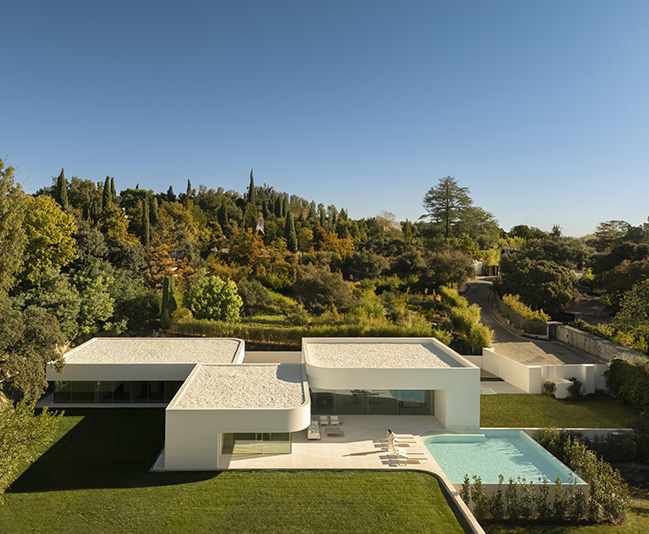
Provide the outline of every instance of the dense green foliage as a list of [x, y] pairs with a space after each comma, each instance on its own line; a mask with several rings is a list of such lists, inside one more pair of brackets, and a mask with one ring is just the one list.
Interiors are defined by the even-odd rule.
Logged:
[[606, 373], [607, 384], [611, 395], [621, 400], [625, 403], [644, 411], [649, 410], [649, 361], [639, 361], [633, 362], [626, 360], [617, 358], [611, 361], [608, 371]]
[[567, 432], [548, 427], [540, 435], [538, 439], [539, 443], [576, 473], [580, 477], [589, 484], [588, 499], [579, 512], [581, 516], [575, 519], [586, 519], [590, 522], [605, 522], [619, 524], [624, 521], [629, 505], [628, 489], [619, 472], [611, 467], [611, 465], [584, 444], [576, 437]]
[[13, 404], [2, 399], [0, 403], [0, 505], [3, 501], [3, 494], [7, 487], [13, 480], [17, 472], [27, 463], [33, 461], [42, 446], [52, 441], [57, 427], [63, 414], [52, 414], [45, 407], [38, 416], [34, 414], [33, 404], [23, 401]]
[[520, 295], [515, 295], [506, 294], [501, 298], [505, 304], [516, 313], [520, 315], [528, 321], [538, 321], [546, 323], [551, 318], [541, 310], [533, 310], [527, 305], [520, 301]]
[[183, 297], [185, 305], [197, 319], [208, 319], [216, 321], [233, 322], [238, 321], [242, 301], [237, 291], [237, 286], [232, 280], [224, 281], [218, 276], [208, 275], [203, 271], [185, 293]]
[[512, 294], [520, 296], [521, 301], [535, 310], [542, 310], [552, 315], [561, 312], [569, 301], [573, 300], [577, 280], [574, 274], [566, 267], [552, 261], [544, 260], [535, 260], [515, 254], [504, 256], [501, 262], [502, 276], [494, 282], [494, 286], [500, 295]]

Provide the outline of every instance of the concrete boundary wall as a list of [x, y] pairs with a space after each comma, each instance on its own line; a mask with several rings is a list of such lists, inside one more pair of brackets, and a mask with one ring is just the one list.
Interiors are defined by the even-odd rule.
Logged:
[[492, 348], [483, 348], [482, 368], [524, 391], [533, 394], [540, 394], [543, 390], [543, 384], [549, 379], [557, 384], [556, 398], [564, 398], [568, 396], [568, 387], [571, 383], [570, 378], [577, 378], [582, 384], [582, 393], [587, 394], [593, 393], [598, 389], [607, 390], [606, 380], [604, 374], [608, 368], [608, 364], [579, 364], [528, 366], [496, 353]]
[[549, 338], [547, 323], [540, 321], [531, 321], [524, 318], [524, 317], [513, 310], [493, 291], [490, 294], [497, 309], [507, 320], [517, 328], [532, 336], [545, 339]]
[[556, 326], [556, 339], [610, 362], [615, 358], [620, 358], [632, 361], [639, 358], [647, 358], [647, 356], [639, 352], [629, 349], [618, 344], [569, 326], [560, 324]]

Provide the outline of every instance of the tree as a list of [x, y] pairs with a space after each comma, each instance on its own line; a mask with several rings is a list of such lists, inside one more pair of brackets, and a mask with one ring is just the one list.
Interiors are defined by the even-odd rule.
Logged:
[[293, 287], [293, 291], [296, 296], [297, 300], [307, 308], [317, 312], [322, 311], [327, 306], [334, 306], [339, 309], [347, 308], [353, 302], [353, 295], [350, 285], [342, 279], [341, 273], [333, 273], [326, 269], [316, 267], [312, 265], [303, 266], [301, 264], [297, 269], [297, 276], [296, 281]]
[[141, 238], [144, 245], [148, 245], [150, 242], [150, 219], [149, 202], [145, 199], [142, 203], [142, 219], [141, 230], [142, 234]]
[[178, 307], [175, 292], [175, 280], [173, 276], [166, 276], [163, 281], [162, 297], [161, 304], [161, 327], [166, 329], [170, 327], [171, 323], [171, 315]]
[[10, 399], [18, 401], [24, 398], [31, 402], [38, 400], [47, 386], [45, 378], [45, 365], [52, 361], [57, 365], [63, 365], [62, 355], [57, 348], [65, 342], [56, 319], [41, 309], [30, 307], [23, 312], [14, 309], [8, 299], [0, 299], [0, 356], [0, 392]]
[[36, 270], [42, 269], [52, 266], [65, 266], [76, 258], [76, 242], [73, 236], [77, 229], [73, 216], [65, 213], [52, 197], [45, 196], [27, 197], [25, 216], [23, 220], [23, 227], [27, 241], [25, 245], [24, 275], [29, 279]]
[[290, 252], [295, 253], [298, 251], [298, 241], [294, 223], [293, 213], [290, 210], [287, 215], [284, 230], [284, 238], [286, 239], [287, 247]]
[[254, 182], [253, 174], [253, 170], [251, 168], [250, 177], [250, 182], [249, 186], [247, 199], [248, 203], [255, 205], [256, 205], [256, 192]]
[[446, 239], [450, 238], [452, 226], [460, 220], [463, 211], [472, 205], [472, 201], [469, 195], [469, 189], [466, 187], [459, 187], [457, 183], [453, 177], [447, 176], [440, 179], [438, 185], [430, 189], [424, 198], [423, 205], [431, 219], [437, 223], [442, 225], [444, 229], [444, 235]]
[[63, 168], [56, 181], [55, 198], [64, 211], [69, 211], [70, 207], [68, 199], [68, 184], [67, 180], [64, 175], [64, 170]]
[[112, 177], [110, 178], [110, 182], [111, 200], [114, 202], [117, 198], [117, 194], [115, 186], [114, 178]]
[[239, 315], [243, 302], [238, 293], [236, 284], [231, 280], [224, 281], [218, 276], [212, 276], [202, 272], [195, 283], [187, 290], [184, 296], [184, 305], [192, 311], [193, 316], [199, 319], [208, 319], [227, 322], [235, 322], [239, 320]]
[[0, 158], [0, 296], [7, 293], [15, 284], [17, 275], [21, 269], [23, 263], [26, 238], [23, 223], [27, 198], [20, 186], [14, 184], [14, 168], [10, 166], [5, 168], [4, 162]]
[[103, 188], [102, 203], [102, 208], [104, 209], [111, 204], [112, 200], [111, 189], [110, 177], [107, 176], [105, 180]]
[[628, 291], [622, 297], [619, 311], [614, 318], [614, 322], [617, 327], [623, 330], [631, 331], [635, 333], [649, 337], [649, 278], [636, 284]]
[[548, 260], [533, 260], [515, 255], [503, 255], [501, 261], [502, 277], [493, 283], [501, 296], [506, 294], [519, 295], [521, 300], [526, 304], [536, 310], [542, 310], [552, 315], [560, 313], [573, 298], [577, 281], [575, 276], [568, 268]]
[[42, 446], [52, 441], [63, 414], [52, 414], [46, 406], [39, 415], [35, 415], [33, 404], [22, 401], [15, 404], [7, 402], [0, 402], [0, 503], [5, 490], [12, 481], [20, 469], [24, 468], [25, 464], [32, 462], [41, 450]]

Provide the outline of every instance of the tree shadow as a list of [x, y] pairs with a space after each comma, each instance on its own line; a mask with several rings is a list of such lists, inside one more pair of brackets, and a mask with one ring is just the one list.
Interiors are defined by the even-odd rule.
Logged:
[[[97, 408], [93, 409], [66, 409], [63, 426], [70, 427], [63, 435], [14, 481], [6, 493], [22, 493], [90, 489], [152, 487], [198, 482], [218, 476], [219, 472], [149, 472], [164, 445], [164, 409], [150, 408], [139, 409], [129, 408], [108, 409]], [[82, 418], [74, 425], [76, 417]]]

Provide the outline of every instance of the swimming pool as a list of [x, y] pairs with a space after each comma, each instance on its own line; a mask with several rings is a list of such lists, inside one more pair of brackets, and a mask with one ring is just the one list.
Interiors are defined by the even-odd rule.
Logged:
[[470, 434], [436, 434], [425, 437], [424, 443], [452, 484], [461, 484], [466, 473], [471, 477], [479, 475], [483, 484], [497, 484], [499, 475], [503, 475], [505, 485], [511, 476], [515, 481], [519, 476], [527, 481], [539, 482], [544, 476], [552, 485], [558, 477], [563, 485], [575, 480], [579, 483], [584, 483], [579, 477], [522, 431], [514, 430], [481, 430]]

